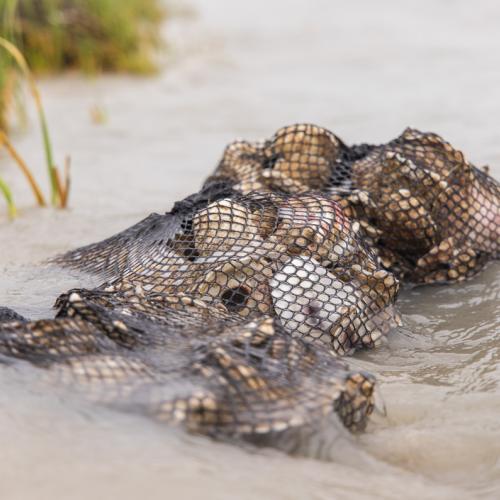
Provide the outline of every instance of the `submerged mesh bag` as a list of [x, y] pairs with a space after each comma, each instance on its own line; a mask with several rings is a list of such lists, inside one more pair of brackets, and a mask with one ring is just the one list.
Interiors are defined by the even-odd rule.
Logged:
[[337, 204], [322, 194], [311, 192], [295, 195], [251, 193], [243, 196], [223, 183], [212, 183], [200, 192], [176, 204], [170, 214], [153, 215], [129, 229], [105, 241], [79, 249], [55, 260], [60, 263], [95, 273], [103, 278], [103, 284], [95, 290], [74, 289], [58, 298], [56, 319], [33, 321], [8, 321], [0, 324], [0, 353], [25, 359], [46, 369], [48, 379], [76, 386], [97, 401], [128, 410], [149, 414], [163, 421], [181, 424], [190, 430], [216, 436], [270, 437], [312, 426], [336, 416], [351, 432], [363, 429], [374, 406], [374, 377], [347, 367], [336, 355], [379, 344], [399, 319], [393, 307], [399, 284], [390, 273], [380, 268], [376, 258], [359, 238], [360, 225], [347, 219]]
[[163, 422], [182, 425], [190, 431], [219, 437], [266, 438], [262, 443], [273, 444], [282, 436], [304, 428], [312, 428], [332, 419], [339, 419], [352, 432], [363, 430], [374, 405], [374, 378], [368, 374], [351, 370], [331, 352], [290, 336], [276, 320], [261, 314], [253, 320], [233, 318], [221, 307], [185, 295], [171, 296], [122, 285], [101, 290], [73, 290], [59, 298], [57, 318], [50, 320], [0, 323], [0, 352], [27, 360], [45, 369], [45, 379], [78, 389], [93, 400], [125, 410], [149, 415]]
[[258, 143], [238, 141], [228, 146], [217, 169], [199, 192], [177, 203], [167, 215], [153, 214], [134, 226], [102, 242], [83, 247], [55, 259], [55, 263], [97, 274], [104, 282], [94, 290], [74, 289], [58, 298], [56, 319], [30, 322], [0, 309], [0, 353], [28, 360], [46, 370], [47, 378], [76, 386], [99, 402], [148, 414], [166, 422], [182, 424], [190, 430], [217, 436], [271, 437], [310, 426], [314, 428], [335, 414], [349, 430], [363, 430], [374, 404], [374, 377], [348, 367], [338, 356], [379, 345], [400, 321], [394, 306], [400, 284], [392, 272], [417, 282], [457, 280], [471, 275], [490, 258], [498, 256], [499, 184], [471, 165], [440, 137], [407, 129], [402, 136], [384, 146], [348, 146], [329, 131], [310, 124], [281, 128], [271, 140]]

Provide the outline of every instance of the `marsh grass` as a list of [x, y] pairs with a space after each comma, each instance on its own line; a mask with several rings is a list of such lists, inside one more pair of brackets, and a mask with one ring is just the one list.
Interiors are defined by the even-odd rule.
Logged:
[[[92, 74], [103, 72], [127, 72], [139, 74], [154, 73], [158, 68], [158, 56], [164, 47], [161, 35], [161, 26], [166, 13], [162, 0], [0, 0], [0, 37], [11, 42], [20, 50], [34, 74], [52, 73], [70, 69]], [[0, 56], [0, 128], [6, 131], [15, 103], [22, 101], [19, 80], [10, 60]]]
[[[27, 82], [36, 107], [40, 123], [42, 134], [47, 167], [51, 188], [51, 200], [54, 207], [60, 202], [60, 195], [57, 183], [57, 169], [54, 163], [51, 143], [47, 121], [41, 98], [33, 75], [28, 66], [26, 60], [17, 47], [6, 39], [0, 38], [0, 47], [4, 49], [13, 59]], [[7, 143], [8, 141], [5, 133], [2, 132], [0, 139]]]
[[[39, 205], [46, 205], [43, 195], [30, 171], [8, 138], [8, 127], [14, 108], [23, 109], [23, 82], [25, 82], [35, 104], [40, 124], [51, 191], [51, 202], [53, 206], [66, 207], [69, 194], [70, 180], [68, 159], [62, 175], [55, 165], [46, 117], [34, 75], [71, 69], [93, 74], [101, 72], [124, 72], [147, 74], [157, 71], [157, 56], [163, 45], [160, 32], [165, 13], [161, 0], [0, 0], [0, 147], [3, 146], [27, 178]], [[7, 202], [11, 217], [16, 212], [10, 188], [1, 180], [0, 190]]]
[[[23, 55], [35, 75], [71, 70], [78, 70], [88, 74], [96, 74], [102, 72], [126, 72], [138, 74], [153, 74], [158, 68], [158, 57], [164, 47], [161, 35], [161, 26], [166, 13], [162, 0], [0, 0], [0, 37], [14, 44]], [[7, 130], [14, 105], [23, 101], [18, 76], [11, 59], [0, 57], [0, 128]]]
[[[51, 143], [48, 126], [41, 98], [34, 78], [24, 57], [16, 46], [6, 39], [0, 38], [0, 46], [13, 60], [27, 82], [36, 107], [40, 123], [48, 173], [51, 189], [51, 201], [53, 206], [65, 208], [69, 194], [65, 191], [65, 186], [69, 186], [69, 178], [62, 182], [57, 168], [54, 163]], [[11, 157], [20, 168], [26, 177], [34, 193], [36, 200], [41, 207], [46, 205], [43, 195], [30, 170], [10, 142], [6, 132], [0, 129], [0, 146], [5, 146]]]
[[146, 74], [157, 70], [156, 56], [162, 45], [160, 30], [165, 11], [161, 0], [0, 0], [0, 5], [4, 3], [4, 20], [9, 23], [10, 36], [18, 44], [30, 66], [35, 73], [53, 72], [67, 69], [75, 69], [90, 73], [109, 71], [121, 71]]
[[[0, 129], [4, 130], [8, 130], [8, 124], [12, 108], [16, 107], [18, 117], [23, 111], [21, 91], [19, 83], [19, 76], [17, 73], [13, 59], [9, 57], [5, 57], [5, 54], [0, 54]], [[0, 37], [14, 42], [14, 32], [15, 18], [18, 0], [0, 0]]]

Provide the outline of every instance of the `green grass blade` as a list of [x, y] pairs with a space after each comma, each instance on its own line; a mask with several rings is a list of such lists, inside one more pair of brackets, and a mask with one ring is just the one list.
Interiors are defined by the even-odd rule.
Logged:
[[10, 189], [2, 178], [0, 178], [0, 191], [3, 194], [7, 204], [9, 216], [11, 219], [15, 218], [17, 214], [17, 210], [13, 200], [12, 194], [10, 190]]
[[52, 148], [45, 114], [40, 95], [33, 76], [24, 57], [17, 47], [6, 39], [0, 37], [0, 44], [12, 57], [16, 62], [28, 81], [30, 90], [34, 99], [38, 114], [41, 128], [45, 153], [48, 172], [51, 189], [51, 200], [54, 207], [60, 203], [60, 196], [58, 192], [57, 180], [56, 175], [52, 152]]

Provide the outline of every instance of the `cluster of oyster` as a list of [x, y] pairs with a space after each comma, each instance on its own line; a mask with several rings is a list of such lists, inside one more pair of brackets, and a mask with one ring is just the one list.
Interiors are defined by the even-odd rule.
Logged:
[[137, 258], [130, 256], [130, 264], [120, 277], [120, 286], [131, 286], [137, 296], [142, 290], [177, 296], [183, 294], [217, 306], [226, 313], [248, 318], [258, 314], [278, 317], [286, 330], [293, 335], [311, 339], [320, 339], [329, 343], [337, 353], [344, 354], [360, 347], [372, 347], [379, 344], [399, 319], [393, 308], [399, 282], [388, 272], [380, 268], [375, 257], [367, 250], [359, 238], [359, 223], [350, 221], [335, 202], [320, 194], [300, 194], [288, 195], [255, 193], [219, 199], [192, 213], [185, 220], [180, 231], [164, 245], [145, 252], [140, 249]]
[[399, 268], [400, 274], [414, 281], [426, 283], [463, 280], [477, 272], [488, 259], [497, 258], [500, 248], [500, 186], [496, 181], [467, 161], [462, 154], [436, 134], [424, 133], [408, 128], [402, 135], [387, 145], [376, 147], [362, 159], [353, 164], [352, 175], [354, 189], [344, 201], [341, 196], [334, 196], [345, 208], [348, 215], [361, 221], [366, 232], [372, 236], [385, 266], [392, 269]]
[[237, 191], [245, 194], [254, 191], [268, 192], [273, 191], [279, 191], [287, 193], [305, 193], [309, 191], [323, 189], [330, 181], [333, 164], [346, 147], [335, 135], [324, 128], [308, 124], [301, 124], [282, 128], [278, 130], [271, 140], [251, 143], [243, 140], [238, 140], [227, 146], [222, 159], [214, 175], [230, 178], [235, 181], [233, 188]]
[[27, 360], [45, 369], [41, 378], [45, 382], [66, 386], [96, 402], [150, 415], [161, 422], [184, 426], [188, 431], [223, 437], [258, 438], [262, 444], [280, 445], [279, 437], [305, 427], [312, 427], [324, 420], [339, 420], [352, 432], [364, 430], [375, 403], [375, 381], [372, 375], [353, 370], [328, 350], [291, 337], [280, 324], [268, 316], [234, 322], [218, 308], [186, 295], [172, 296], [150, 293], [124, 284], [102, 290], [73, 289], [57, 300], [58, 313], [55, 319], [27, 321], [0, 316], [0, 354]]
[[268, 141], [252, 143], [238, 140], [227, 147], [222, 159], [212, 177], [230, 179], [236, 192], [247, 193], [256, 190], [267, 193], [305, 193], [319, 189], [330, 199], [338, 202], [348, 217], [360, 223], [365, 241], [380, 256], [383, 266], [403, 279], [426, 283], [463, 280], [477, 272], [490, 258], [498, 258], [500, 250], [500, 185], [482, 169], [478, 169], [465, 159], [464, 155], [436, 134], [407, 129], [401, 136], [386, 144], [375, 146], [363, 145], [349, 147], [328, 130], [312, 125], [292, 125], [281, 129]]

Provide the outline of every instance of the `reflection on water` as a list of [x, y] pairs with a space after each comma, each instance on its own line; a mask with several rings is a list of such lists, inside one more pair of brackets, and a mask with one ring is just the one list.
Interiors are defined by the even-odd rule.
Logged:
[[[29, 191], [5, 160], [0, 163], [0, 170], [17, 195], [23, 216], [12, 225], [0, 218], [0, 302], [33, 317], [47, 316], [57, 294], [77, 284], [93, 285], [93, 279], [64, 271], [57, 273], [37, 264], [51, 254], [113, 234], [153, 211], [166, 211], [174, 200], [195, 190], [217, 161], [225, 144], [239, 135], [252, 139], [268, 136], [284, 124], [308, 120], [330, 128], [347, 141], [385, 141], [399, 134], [408, 125], [438, 132], [467, 153], [473, 162], [492, 165], [495, 176], [500, 176], [497, 118], [500, 114], [500, 41], [497, 24], [500, 8], [496, 1], [483, 1], [479, 10], [469, 1], [426, 0], [413, 5], [392, 0], [353, 3], [321, 0], [313, 4], [296, 0], [240, 2], [196, 0], [199, 16], [169, 27], [175, 59], [162, 77], [148, 81], [113, 76], [91, 81], [70, 77], [44, 82], [42, 88], [57, 151], [71, 153], [73, 162], [72, 210], [64, 213], [30, 209]], [[323, 434], [318, 445], [331, 462], [289, 457], [273, 450], [243, 449], [166, 429], [148, 420], [92, 407], [65, 394], [50, 394], [36, 383], [39, 375], [21, 362], [0, 369], [1, 498], [177, 497], [182, 498], [497, 498], [500, 493], [500, 383], [498, 334], [500, 329], [500, 263], [496, 263], [465, 285], [425, 287], [404, 290], [399, 301], [406, 325], [381, 350], [357, 355], [351, 363], [377, 374], [388, 416], [377, 416], [366, 434], [360, 437]], [[15, 138], [23, 155], [44, 174], [38, 129]], [[110, 119], [106, 125], [92, 125], [88, 109], [102, 105]]]

